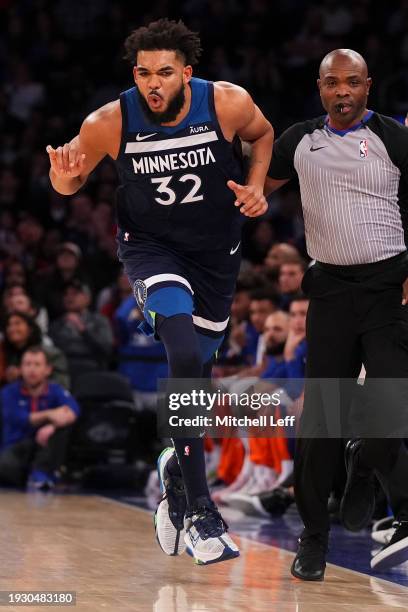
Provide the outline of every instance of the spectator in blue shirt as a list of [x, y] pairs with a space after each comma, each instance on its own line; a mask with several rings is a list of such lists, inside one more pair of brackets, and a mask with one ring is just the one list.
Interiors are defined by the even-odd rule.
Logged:
[[52, 370], [46, 352], [41, 346], [28, 348], [23, 355], [21, 366], [21, 379], [5, 386], [0, 392], [1, 404], [2, 429], [0, 459], [0, 484], [23, 486], [26, 482], [38, 489], [48, 489], [54, 485], [56, 472], [63, 463], [66, 453], [70, 428], [79, 415], [79, 406], [71, 394], [58, 384], [47, 381]]
[[[306, 336], [306, 319], [309, 301], [303, 294], [298, 294], [291, 301], [288, 314], [278, 311], [268, 316], [265, 326], [264, 335], [266, 346], [266, 356], [268, 360], [266, 368], [261, 375], [262, 382], [255, 385], [254, 390], [258, 392], [270, 392], [278, 386], [283, 388], [287, 393], [289, 401], [299, 398], [303, 392], [307, 351]], [[281, 315], [286, 315], [286, 321]]]
[[272, 287], [265, 286], [252, 292], [249, 312], [250, 316], [250, 324], [254, 329], [256, 335], [251, 337], [252, 351], [251, 360], [252, 364], [251, 366], [240, 370], [238, 374], [238, 378], [247, 378], [261, 375], [266, 366], [264, 329], [265, 323], [269, 315], [278, 309], [279, 296], [274, 292]]
[[134, 296], [130, 294], [122, 303], [114, 314], [114, 322], [118, 344], [118, 371], [129, 379], [133, 389], [138, 392], [152, 393], [157, 392], [157, 381], [161, 378], [167, 378], [168, 374], [167, 360], [164, 345], [150, 337], [145, 336], [139, 329], [140, 322], [143, 318]]
[[306, 352], [306, 318], [309, 304], [309, 300], [301, 294], [292, 299], [289, 308], [289, 330], [284, 351], [284, 356], [288, 378], [304, 378], [305, 374]]

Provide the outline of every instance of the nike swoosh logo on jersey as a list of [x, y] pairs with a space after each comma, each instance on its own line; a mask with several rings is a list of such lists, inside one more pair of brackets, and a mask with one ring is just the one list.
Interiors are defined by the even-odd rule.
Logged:
[[235, 248], [231, 248], [230, 253], [230, 255], [234, 255], [237, 251], [240, 245], [241, 240], [240, 242], [239, 240], [239, 242]]
[[136, 136], [136, 141], [142, 141], [152, 137], [158, 133], [149, 134], [144, 136], [140, 136], [139, 132]]
[[311, 148], [310, 146], [310, 151], [313, 152], [317, 151], [324, 148], [327, 148], [327, 144], [326, 146], [318, 147], [314, 148], [313, 145]]

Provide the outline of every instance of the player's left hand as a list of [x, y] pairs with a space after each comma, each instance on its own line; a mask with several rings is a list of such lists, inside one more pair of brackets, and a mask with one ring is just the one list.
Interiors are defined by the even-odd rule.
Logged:
[[236, 197], [235, 206], [241, 206], [240, 211], [243, 214], [248, 217], [256, 217], [262, 215], [267, 211], [268, 205], [263, 193], [263, 189], [253, 185], [240, 185], [231, 180], [229, 180], [226, 185], [234, 192]]
[[404, 282], [402, 286], [402, 305], [407, 305], [408, 301], [408, 277]]

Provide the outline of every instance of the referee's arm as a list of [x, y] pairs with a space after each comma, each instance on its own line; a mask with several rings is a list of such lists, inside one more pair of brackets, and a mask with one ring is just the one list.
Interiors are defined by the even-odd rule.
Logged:
[[278, 189], [297, 176], [296, 170], [294, 166], [294, 157], [297, 146], [304, 135], [304, 123], [299, 123], [290, 127], [286, 130], [281, 135], [274, 143], [270, 165], [265, 181], [264, 188], [264, 195], [265, 197]]

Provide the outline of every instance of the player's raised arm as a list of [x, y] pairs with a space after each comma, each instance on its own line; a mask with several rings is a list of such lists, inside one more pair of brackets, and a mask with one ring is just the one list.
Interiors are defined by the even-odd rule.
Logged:
[[119, 101], [108, 104], [92, 113], [84, 120], [79, 133], [68, 143], [54, 148], [50, 145], [45, 147], [50, 159], [50, 179], [55, 191], [65, 195], [70, 195], [78, 191], [85, 183], [89, 175], [106, 154], [116, 157], [119, 148], [121, 119]]
[[233, 181], [228, 181], [228, 185], [235, 193], [237, 206], [244, 204], [240, 209], [243, 214], [250, 217], [257, 216], [265, 213], [267, 209], [267, 204], [263, 194], [265, 179], [268, 170], [272, 152], [274, 132], [272, 126], [252, 100], [251, 96], [243, 88], [227, 83], [216, 83], [215, 96], [217, 112], [225, 135], [228, 140], [236, 134], [243, 140], [251, 143], [250, 167], [245, 185], [239, 185]]

